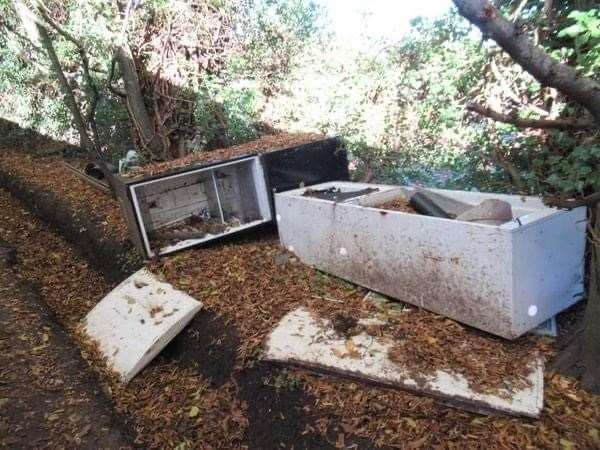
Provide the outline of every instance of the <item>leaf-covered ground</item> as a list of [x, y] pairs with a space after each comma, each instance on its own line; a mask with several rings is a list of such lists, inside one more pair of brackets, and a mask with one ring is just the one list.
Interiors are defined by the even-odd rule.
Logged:
[[[559, 448], [571, 445], [581, 448], [592, 448], [600, 443], [596, 440], [600, 422], [600, 399], [579, 390], [576, 383], [557, 375], [548, 374], [546, 379], [545, 408], [540, 420], [480, 416], [447, 407], [434, 400], [400, 391], [377, 388], [354, 382], [300, 372], [296, 374], [306, 392], [310, 393], [315, 405], [321, 414], [307, 429], [321, 433], [337, 433], [340, 446], [349, 436], [356, 435], [367, 438], [376, 445], [404, 448], [414, 443], [416, 447], [430, 448], [439, 445], [443, 447], [520, 448]], [[154, 271], [203, 302], [208, 310], [221, 316], [225, 322], [235, 326], [240, 337], [237, 362], [240, 367], [256, 363], [265, 337], [280, 318], [300, 305], [308, 306], [321, 315], [358, 317], [369, 314], [385, 314], [364, 298], [364, 290], [306, 267], [281, 250], [273, 236], [205, 249], [195, 249], [161, 261], [153, 266]], [[439, 367], [459, 368], [463, 359], [472, 365], [470, 370], [488, 378], [480, 379], [483, 384], [499, 382], [499, 375], [518, 375], [519, 367], [530, 359], [535, 348], [550, 358], [553, 354], [552, 345], [545, 339], [526, 338], [516, 343], [509, 343], [466, 328], [450, 320], [412, 307], [410, 311], [393, 316], [391, 332], [403, 332], [413, 352], [423, 358], [422, 365], [435, 363]]]
[[92, 218], [106, 230], [106, 235], [119, 241], [127, 239], [127, 226], [120, 212], [119, 206], [116, 200], [102, 193], [84, 182], [61, 164], [61, 159], [53, 157], [36, 156], [32, 154], [0, 147], [0, 168], [10, 174], [26, 180], [31, 186], [50, 191], [58, 195], [76, 214]]
[[122, 426], [110, 403], [90, 377], [89, 369], [71, 340], [61, 327], [48, 318], [40, 304], [35, 301], [35, 287], [22, 284], [11, 270], [0, 269], [1, 290], [0, 317], [0, 448], [118, 448], [129, 447], [131, 442], [131, 432]]
[[[0, 448], [117, 448], [130, 447], [132, 433], [115, 413], [111, 403], [102, 392], [74, 342], [54, 319], [41, 298], [38, 288], [48, 287], [46, 283], [39, 284], [28, 276], [32, 273], [21, 269], [21, 264], [27, 264], [28, 254], [17, 253], [18, 262], [16, 266], [10, 267], [0, 264]], [[4, 211], [0, 233], [3, 238], [15, 238], [15, 231], [24, 239], [36, 237], [26, 211], [7, 205], [3, 197], [0, 203]], [[57, 291], [64, 293], [57, 282]], [[69, 272], [61, 276], [71, 276]], [[63, 269], [70, 270], [64, 264]]]
[[[191, 250], [152, 263], [151, 270], [205, 303], [205, 309], [161, 355], [127, 386], [120, 386], [103, 373], [102, 364], [86, 346], [84, 354], [101, 375], [116, 412], [123, 414], [128, 426], [135, 431], [135, 441], [144, 447], [255, 448], [393, 447], [398, 448], [596, 448], [600, 446], [600, 399], [581, 391], [576, 382], [558, 375], [546, 374], [545, 408], [539, 420], [482, 416], [450, 408], [430, 398], [292, 369], [283, 370], [260, 363], [260, 353], [265, 336], [284, 314], [303, 304], [321, 315], [354, 317], [377, 314], [392, 318], [393, 326], [384, 333], [402, 332], [424, 365], [432, 363], [458, 367], [460, 342], [478, 346], [471, 356], [473, 374], [482, 369], [491, 378], [514, 370], [514, 356], [527, 359], [529, 348], [552, 358], [554, 345], [546, 339], [525, 339], [514, 347], [497, 339], [477, 333], [444, 318], [413, 308], [399, 316], [366, 300], [364, 290], [308, 268], [280, 249], [275, 234], [264, 232], [231, 242]], [[20, 255], [18, 276], [38, 281], [43, 300], [66, 329], [73, 333], [79, 320], [112, 287], [60, 237], [50, 232], [4, 192], [0, 192], [0, 229], [3, 238], [17, 246]], [[77, 189], [81, 181], [49, 176], [45, 187], [58, 193]], [[87, 211], [103, 210], [101, 197], [94, 191], [79, 200]], [[35, 173], [11, 167], [23, 177], [37, 176], [36, 158], [28, 163]], [[7, 170], [6, 164], [20, 164], [22, 159], [1, 159], [0, 168]], [[477, 360], [485, 361], [485, 366], [477, 368]], [[447, 353], [448, 344], [456, 348]]]
[[182, 158], [170, 161], [153, 163], [144, 166], [134, 171], [130, 172], [130, 176], [143, 175], [154, 175], [168, 170], [187, 166], [193, 163], [207, 161], [218, 161], [230, 159], [250, 154], [258, 154], [283, 149], [294, 146], [325, 138], [327, 136], [311, 133], [290, 133], [279, 132], [279, 133], [266, 135], [260, 138], [238, 145], [205, 152], [199, 152], [190, 154]]

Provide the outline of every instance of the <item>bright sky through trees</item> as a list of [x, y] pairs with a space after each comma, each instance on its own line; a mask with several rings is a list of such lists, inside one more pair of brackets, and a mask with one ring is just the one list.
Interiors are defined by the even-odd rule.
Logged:
[[425, 16], [432, 17], [446, 12], [452, 5], [452, 0], [315, 0], [326, 8], [332, 27], [341, 39], [356, 44], [364, 43], [364, 36], [379, 38], [394, 39], [400, 37], [409, 27], [410, 20], [418, 16]]

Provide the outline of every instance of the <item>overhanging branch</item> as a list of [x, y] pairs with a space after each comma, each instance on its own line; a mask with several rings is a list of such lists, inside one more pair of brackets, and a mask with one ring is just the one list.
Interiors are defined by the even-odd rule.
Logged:
[[494, 110], [490, 107], [476, 103], [470, 103], [467, 107], [468, 110], [489, 118], [495, 121], [511, 124], [519, 128], [554, 129], [566, 131], [576, 131], [589, 130], [597, 128], [596, 123], [585, 121], [578, 121], [563, 119], [524, 119], [519, 117], [515, 114], [509, 115]]
[[453, 0], [461, 15], [480, 28], [484, 36], [492, 39], [520, 65], [543, 85], [553, 87], [570, 97], [589, 111], [599, 126], [600, 124], [600, 84], [592, 79], [581, 75], [572, 67], [560, 63], [534, 44], [519, 27], [505, 18], [489, 0]]

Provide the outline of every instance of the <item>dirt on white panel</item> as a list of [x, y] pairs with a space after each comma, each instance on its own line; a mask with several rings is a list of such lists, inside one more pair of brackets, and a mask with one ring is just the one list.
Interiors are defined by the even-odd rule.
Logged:
[[354, 336], [349, 340], [337, 333], [329, 320], [315, 317], [311, 312], [303, 308], [299, 308], [284, 317], [270, 335], [266, 344], [265, 360], [294, 365], [320, 371], [362, 380], [368, 382], [412, 391], [435, 397], [451, 405], [482, 413], [502, 413], [520, 416], [539, 417], [543, 406], [543, 363], [539, 358], [533, 358], [530, 362], [532, 370], [528, 378], [528, 387], [513, 388], [508, 382], [493, 393], [484, 393], [473, 390], [466, 379], [461, 375], [448, 370], [440, 370], [425, 374], [416, 374], [407, 367], [403, 367], [389, 358], [388, 354], [394, 343], [390, 341], [363, 333]]
[[119, 285], [94, 307], [83, 320], [81, 326], [83, 331], [91, 340], [96, 342], [102, 354], [106, 357], [108, 365], [119, 374], [123, 382], [128, 382], [148, 364], [192, 319], [201, 308], [202, 304], [188, 295], [173, 288], [170, 284], [159, 281], [156, 276], [145, 269], [141, 269]]

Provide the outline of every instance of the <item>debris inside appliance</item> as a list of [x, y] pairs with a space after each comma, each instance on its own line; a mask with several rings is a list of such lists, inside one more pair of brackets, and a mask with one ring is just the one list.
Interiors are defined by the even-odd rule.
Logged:
[[212, 217], [206, 214], [200, 215], [193, 215], [180, 222], [152, 231], [149, 236], [153, 247], [158, 247], [168, 245], [172, 245], [185, 240], [198, 239], [202, 239], [210, 235], [217, 235], [226, 232], [232, 228], [240, 227], [243, 223], [237, 217], [233, 216], [224, 222], [219, 218]]
[[333, 186], [329, 188], [323, 189], [306, 189], [302, 195], [306, 197], [311, 197], [331, 201], [338, 202], [365, 195], [375, 192], [380, 190], [376, 188], [367, 188], [359, 190], [353, 191], [348, 191], [344, 192], [338, 187]]
[[414, 208], [410, 205], [408, 201], [403, 198], [399, 198], [374, 206], [379, 209], [392, 211], [396, 211], [408, 213], [417, 214]]
[[422, 190], [415, 193], [407, 201], [404, 197], [397, 198], [375, 206], [377, 208], [385, 210], [425, 215], [435, 217], [455, 219], [461, 221], [472, 222], [493, 225], [501, 225], [513, 219], [513, 215], [511, 205], [506, 201], [495, 199], [488, 199], [483, 201], [477, 205], [470, 205], [456, 201], [448, 197], [426, 190]]

